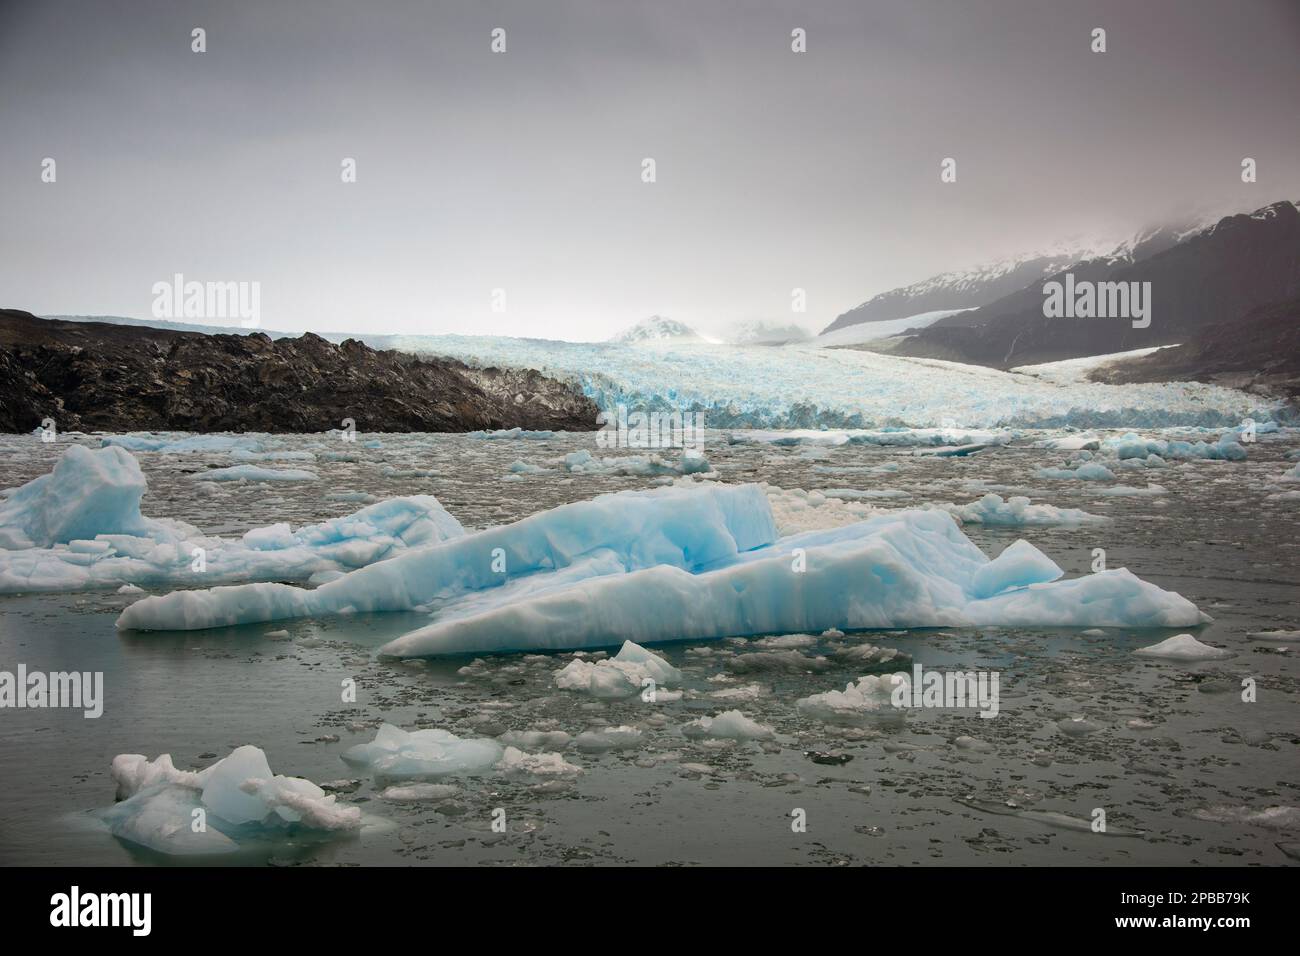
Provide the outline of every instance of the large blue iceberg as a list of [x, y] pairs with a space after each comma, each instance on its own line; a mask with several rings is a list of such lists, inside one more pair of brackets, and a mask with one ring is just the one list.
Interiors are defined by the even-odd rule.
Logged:
[[992, 561], [964, 535], [953, 517], [939, 510], [888, 513], [846, 526], [779, 537], [767, 495], [756, 485], [701, 484], [610, 494], [543, 512], [517, 522], [408, 551], [311, 589], [271, 583], [178, 592], [139, 601], [122, 612], [118, 627], [144, 630], [189, 629], [359, 612], [424, 610], [431, 621], [380, 648], [384, 655], [407, 657], [605, 647], [629, 640], [638, 644], [805, 631], [969, 625], [1191, 627], [1208, 620], [1191, 602], [1118, 569], [1064, 581], [1057, 566], [1027, 542], [1018, 542]]

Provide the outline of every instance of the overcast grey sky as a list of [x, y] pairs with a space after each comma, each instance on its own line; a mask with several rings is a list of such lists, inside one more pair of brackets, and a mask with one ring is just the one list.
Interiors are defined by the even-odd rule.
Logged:
[[[263, 327], [290, 330], [436, 333], [446, 331], [599, 339], [653, 312], [713, 330], [734, 319], [800, 319], [818, 328], [879, 290], [1067, 238], [1125, 231], [1180, 209], [1245, 209], [1300, 195], [1300, 3], [1295, 0], [930, 0], [770, 2], [766, 0], [487, 0], [183, 2], [179, 0], [0, 1], [0, 304], [39, 312], [150, 316], [153, 284], [178, 272], [193, 280], [261, 282]], [[790, 315], [791, 288], [807, 289], [807, 316]], [[1258, 183], [1239, 181], [1243, 156], [1258, 160]], [[957, 159], [957, 183], [940, 183], [939, 162]], [[1090, 52], [1092, 28], [1107, 29], [1107, 53]], [[207, 53], [191, 52], [191, 28], [207, 29]], [[357, 183], [341, 183], [342, 158], [357, 159]], [[507, 53], [490, 52], [492, 28], [507, 30]], [[790, 52], [793, 28], [807, 29], [807, 53]], [[656, 159], [657, 182], [641, 182], [642, 158]], [[41, 182], [43, 158], [57, 160], [57, 182]], [[506, 313], [491, 311], [492, 289], [506, 290]]]

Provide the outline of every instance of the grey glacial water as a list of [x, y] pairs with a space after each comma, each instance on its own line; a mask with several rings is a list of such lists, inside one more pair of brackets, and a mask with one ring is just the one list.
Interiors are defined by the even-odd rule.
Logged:
[[[975, 500], [986, 487], [1109, 516], [1108, 525], [1078, 529], [965, 529], [988, 554], [1024, 536], [1073, 574], [1088, 573], [1094, 547], [1151, 582], [1178, 591], [1216, 619], [1195, 635], [1235, 653], [1229, 660], [1190, 665], [1144, 659], [1130, 653], [1176, 631], [1005, 629], [881, 631], [787, 643], [760, 638], [684, 643], [655, 648], [684, 672], [686, 697], [672, 704], [598, 700], [557, 690], [551, 677], [567, 656], [523, 655], [402, 663], [376, 659], [374, 648], [427, 619], [419, 614], [372, 615], [184, 633], [118, 634], [113, 620], [132, 597], [104, 592], [0, 597], [0, 667], [105, 672], [106, 708], [97, 721], [63, 710], [0, 710], [0, 863], [150, 864], [175, 862], [119, 841], [94, 826], [90, 811], [112, 805], [109, 763], [117, 753], [170, 754], [180, 768], [200, 768], [245, 742], [265, 748], [273, 770], [326, 784], [389, 825], [343, 840], [286, 842], [225, 861], [285, 864], [1081, 864], [1278, 864], [1290, 860], [1278, 844], [1295, 845], [1295, 813], [1268, 821], [1250, 812], [1300, 805], [1300, 700], [1292, 661], [1300, 649], [1248, 637], [1252, 632], [1300, 628], [1296, 501], [1269, 500], [1290, 441], [1262, 441], [1244, 463], [1196, 462], [1151, 473], [1167, 494], [1146, 498], [1104, 497], [1086, 482], [1037, 480], [1036, 469], [1063, 456], [1013, 445], [950, 460], [867, 446], [820, 450], [718, 442], [705, 449], [723, 481], [766, 481], [784, 488], [891, 490], [884, 508]], [[549, 475], [504, 481], [509, 465], [594, 448], [591, 435], [565, 435], [546, 442], [384, 435], [382, 449], [353, 446], [357, 462], [316, 462], [322, 481], [307, 485], [227, 485], [199, 494], [189, 473], [229, 462], [225, 455], [137, 455], [150, 481], [144, 513], [181, 518], [213, 534], [231, 535], [278, 521], [300, 524], [348, 513], [360, 506], [327, 498], [330, 493], [433, 494], [469, 528], [486, 527], [606, 491], [651, 486], [651, 478]], [[441, 800], [397, 804], [380, 798], [381, 785], [345, 765], [338, 756], [386, 721], [405, 728], [442, 727], [463, 736], [495, 736], [510, 730], [641, 728], [641, 747], [602, 753], [564, 752], [585, 771], [573, 781], [540, 785], [496, 774], [447, 780], [457, 791]], [[861, 642], [897, 649], [928, 668], [988, 669], [1001, 673], [1000, 714], [988, 721], [968, 711], [913, 710], [898, 727], [833, 728], [796, 712], [796, 699], [842, 686], [863, 672], [837, 655]], [[680, 733], [687, 720], [735, 707], [777, 732], [765, 743], [699, 742]], [[27, 441], [8, 444], [0, 461], [0, 486], [13, 486], [49, 470], [59, 450]], [[728, 703], [709, 694], [755, 683], [763, 689], [754, 700]], [[343, 679], [358, 681], [357, 704], [340, 702]], [[886, 463], [898, 463], [893, 474], [836, 471]], [[323, 442], [322, 435], [282, 438], [291, 449]], [[1242, 678], [1256, 681], [1257, 702], [1241, 701]], [[491, 832], [495, 808], [505, 808], [508, 832]], [[1106, 811], [1105, 835], [1088, 826], [1097, 807]], [[806, 833], [791, 830], [795, 810], [806, 813]]]

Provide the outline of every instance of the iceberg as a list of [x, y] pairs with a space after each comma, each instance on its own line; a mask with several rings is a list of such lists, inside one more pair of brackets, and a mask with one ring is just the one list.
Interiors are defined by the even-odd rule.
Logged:
[[146, 536], [164, 529], [164, 525], [144, 518], [140, 512], [140, 502], [147, 488], [146, 480], [137, 462], [129, 452], [117, 447], [107, 447], [96, 450], [75, 444], [68, 447], [48, 475], [42, 475], [16, 489], [0, 506], [0, 548], [11, 549], [45, 548], [103, 534]]
[[778, 537], [770, 501], [761, 486], [704, 484], [611, 494], [546, 511], [523, 520], [414, 550], [344, 575], [312, 591], [281, 584], [258, 584], [175, 593], [134, 602], [118, 619], [119, 628], [190, 629], [350, 612], [424, 609], [433, 621], [382, 646], [381, 655], [404, 657], [601, 648], [627, 640], [640, 645], [674, 641], [854, 629], [962, 626], [1188, 627], [1208, 620], [1187, 600], [1117, 568], [1069, 580], [1043, 580], [1054, 564], [1026, 542], [996, 564], [968, 539], [950, 515], [936, 510], [884, 513], [859, 522]]
[[[115, 756], [111, 769], [120, 802], [99, 814], [116, 837], [168, 855], [233, 854], [248, 842], [302, 835], [308, 833], [328, 834], [359, 830], [363, 821], [359, 808], [338, 806], [335, 799], [309, 780], [272, 774], [264, 750], [246, 744], [200, 772], [178, 770], [167, 753], [152, 761], [136, 753]], [[204, 820], [201, 829], [192, 826], [197, 819]]]
[[286, 522], [248, 531], [238, 541], [208, 536], [184, 522], [144, 518], [139, 507], [148, 485], [134, 457], [120, 446], [93, 449], [71, 444], [50, 473], [21, 486], [0, 507], [0, 593], [132, 587], [259, 580], [307, 580], [314, 575], [350, 571], [410, 549], [464, 535], [464, 528], [431, 496], [412, 496], [377, 502], [354, 513], [292, 530]]

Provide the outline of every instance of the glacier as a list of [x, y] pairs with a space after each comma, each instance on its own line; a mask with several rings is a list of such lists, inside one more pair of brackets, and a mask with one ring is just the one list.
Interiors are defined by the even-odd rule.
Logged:
[[943, 510], [889, 512], [839, 527], [779, 535], [771, 503], [762, 486], [702, 483], [610, 494], [544, 511], [519, 521], [407, 551], [309, 590], [280, 583], [251, 584], [150, 596], [127, 607], [118, 619], [118, 628], [145, 630], [195, 629], [312, 616], [375, 611], [424, 610], [432, 621], [385, 644], [379, 653], [396, 658], [480, 653], [593, 649], [631, 640], [637, 644], [829, 630], [973, 625], [1191, 627], [1209, 620], [1193, 604], [1120, 568], [1062, 581], [1060, 569], [1028, 542], [1019, 542], [992, 561], [963, 534], [957, 521]]
[[293, 529], [286, 522], [249, 530], [238, 541], [209, 536], [185, 522], [143, 517], [140, 504], [148, 485], [136, 459], [122, 447], [110, 443], [96, 450], [76, 444], [68, 446], [50, 472], [18, 488], [0, 506], [0, 594], [33, 591], [51, 591], [264, 580], [306, 580], [317, 573], [349, 571], [422, 545], [464, 535], [464, 528], [431, 496], [408, 496], [379, 501], [349, 515]]
[[460, 335], [396, 336], [384, 340], [388, 348], [460, 359], [470, 365], [532, 368], [569, 381], [603, 408], [673, 409], [702, 412], [712, 428], [878, 428], [888, 426], [938, 427], [950, 419], [970, 428], [1015, 427], [1155, 427], [1181, 425], [1232, 426], [1247, 418], [1268, 423], [1284, 405], [1220, 386], [1191, 383], [1161, 383], [1114, 386], [1080, 381], [1050, 381], [1030, 375], [936, 360], [902, 357], [849, 348], [823, 348], [807, 343], [779, 347], [660, 343], [574, 343], [537, 339]]

